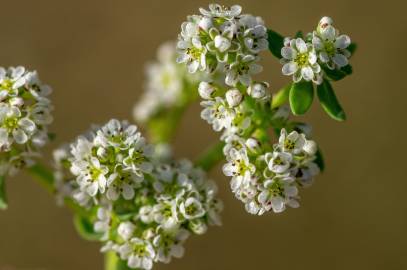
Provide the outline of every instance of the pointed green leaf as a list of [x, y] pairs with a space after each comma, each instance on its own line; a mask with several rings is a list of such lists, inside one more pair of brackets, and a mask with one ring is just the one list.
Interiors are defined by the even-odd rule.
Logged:
[[101, 234], [94, 231], [93, 223], [90, 220], [85, 217], [79, 215], [75, 215], [74, 218], [74, 226], [80, 236], [84, 239], [90, 241], [96, 241], [100, 239], [102, 235]]
[[287, 101], [289, 97], [289, 93], [292, 86], [292, 84], [291, 83], [284, 87], [275, 94], [272, 99], [272, 109], [277, 108], [281, 106]]
[[332, 70], [323, 65], [322, 64], [322, 69], [323, 69], [326, 76], [327, 77], [331, 80], [336, 81], [338, 81], [344, 78], [348, 75], [351, 75], [353, 72], [352, 66], [350, 65], [345, 66], [340, 69], [336, 69]]
[[342, 121], [346, 120], [346, 116], [344, 111], [338, 101], [330, 83], [329, 82], [329, 81], [324, 80], [321, 84], [317, 86], [317, 94], [322, 107], [330, 117], [338, 121]]
[[8, 205], [7, 203], [7, 199], [5, 187], [5, 176], [0, 176], [0, 209], [6, 209]]
[[308, 111], [312, 104], [314, 94], [312, 82], [302, 81], [293, 84], [290, 91], [289, 96], [289, 100], [292, 112], [296, 115], [300, 115], [304, 114]]
[[269, 49], [274, 56], [280, 59], [282, 58], [281, 51], [281, 49], [284, 45], [284, 37], [278, 33], [270, 29], [269, 28], [267, 32], [268, 34], [268, 39]]

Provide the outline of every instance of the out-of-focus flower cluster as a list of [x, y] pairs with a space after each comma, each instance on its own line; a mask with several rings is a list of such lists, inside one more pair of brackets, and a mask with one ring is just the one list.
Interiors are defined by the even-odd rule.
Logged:
[[210, 4], [208, 10], [201, 8], [200, 15], [187, 16], [187, 21], [182, 24], [177, 47], [179, 52], [179, 56], [177, 62], [186, 64], [189, 72], [193, 73], [199, 70], [211, 73], [217, 70], [221, 73], [225, 74], [225, 83], [230, 86], [235, 86], [239, 83], [249, 86], [252, 81], [252, 75], [260, 72], [262, 68], [258, 63], [259, 59], [258, 55], [261, 51], [266, 50], [268, 46], [267, 35], [267, 30], [261, 18], [246, 14], [241, 14], [241, 6], [235, 5], [229, 8], [216, 4]]
[[100, 234], [100, 239], [105, 243], [101, 251], [115, 251], [131, 268], [144, 269], [151, 269], [154, 262], [169, 263], [172, 257], [181, 257], [184, 252], [183, 244], [190, 234], [202, 234], [206, 232], [208, 225], [220, 225], [219, 213], [222, 209], [222, 203], [216, 198], [217, 188], [214, 182], [207, 179], [205, 173], [186, 160], [164, 162], [160, 155], [163, 151], [156, 151], [145, 140], [135, 126], [112, 119], [104, 126], [94, 128], [84, 136], [80, 137], [69, 146], [64, 146], [54, 152], [56, 188], [59, 199], [72, 198], [91, 215], [87, 217], [93, 224], [94, 230]]
[[204, 79], [206, 75], [202, 72], [198, 72], [194, 74], [188, 73], [185, 65], [176, 64], [176, 46], [175, 42], [165, 42], [159, 48], [157, 54], [157, 60], [146, 65], [146, 81], [144, 87], [144, 92], [140, 99], [134, 107], [134, 116], [137, 121], [141, 123], [145, 122], [163, 109], [169, 108], [184, 103], [185, 99], [189, 99], [193, 96], [198, 83]]
[[52, 90], [48, 85], [44, 85], [40, 80], [36, 71], [28, 71], [22, 66], [5, 69], [0, 66], [0, 175], [13, 175], [20, 169], [33, 164], [35, 157], [39, 156], [39, 148], [43, 146], [48, 140], [48, 126], [53, 120], [51, 113], [53, 107], [48, 97]]
[[[204, 108], [200, 116], [211, 125], [215, 131], [222, 132], [221, 139], [225, 144], [223, 151], [227, 161], [223, 168], [224, 175], [231, 177], [231, 188], [237, 198], [243, 202], [248, 212], [260, 215], [268, 211], [281, 212], [288, 206], [298, 207], [298, 187], [308, 186], [319, 171], [318, 166], [314, 163], [317, 146], [313, 141], [307, 139], [305, 135], [294, 130], [293, 123], [288, 121], [288, 112], [285, 107], [271, 109], [271, 96], [268, 90], [269, 84], [265, 82], [257, 82], [251, 76], [251, 65], [258, 66], [259, 52], [267, 47], [266, 32], [262, 19], [248, 15], [240, 15], [241, 9], [238, 5], [228, 8], [210, 4], [210, 11], [201, 9], [202, 15], [188, 16], [188, 21], [182, 24], [178, 47], [181, 52], [180, 62], [185, 62], [191, 72], [199, 69], [212, 71], [216, 68], [221, 67], [226, 77], [225, 84], [207, 80], [200, 83], [197, 91], [204, 100], [200, 103]], [[271, 126], [280, 133], [279, 143], [275, 144], [270, 143], [268, 133]], [[235, 74], [234, 66], [243, 67]], [[291, 130], [288, 135], [284, 127]], [[249, 57], [250, 61], [243, 61]]]
[[283, 64], [282, 73], [288, 76], [292, 76], [294, 82], [298, 82], [302, 80], [308, 81], [312, 81], [317, 84], [321, 83], [323, 79], [323, 69], [327, 68], [331, 70], [340, 69], [348, 65], [351, 54], [347, 49], [351, 43], [349, 36], [345, 35], [340, 35], [338, 30], [333, 26], [333, 20], [328, 17], [323, 17], [320, 21], [316, 29], [311, 33], [307, 34], [305, 40], [301, 37], [292, 39], [287, 37], [284, 41], [284, 46], [281, 50], [282, 57], [281, 62]]

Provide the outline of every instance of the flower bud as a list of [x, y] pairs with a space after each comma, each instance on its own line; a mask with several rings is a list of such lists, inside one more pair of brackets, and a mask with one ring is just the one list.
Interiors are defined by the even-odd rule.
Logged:
[[317, 31], [320, 33], [327, 27], [333, 24], [333, 22], [332, 18], [325, 16], [320, 20], [320, 21], [317, 28]]
[[269, 86], [270, 85], [266, 82], [263, 82], [259, 83], [255, 83], [248, 87], [247, 92], [251, 97], [258, 99], [265, 97], [266, 93], [266, 90]]
[[317, 144], [313, 141], [311, 140], [307, 140], [304, 145], [303, 148], [303, 149], [306, 153], [310, 155], [314, 155], [316, 153], [317, 149]]
[[199, 84], [198, 91], [200, 96], [204, 99], [210, 99], [212, 98], [215, 91], [215, 88], [211, 83], [203, 81]]
[[118, 233], [123, 240], [129, 240], [133, 235], [133, 233], [135, 229], [135, 227], [132, 222], [127, 221], [127, 222], [120, 223], [119, 227], [118, 228]]
[[23, 105], [24, 103], [24, 102], [23, 98], [19, 97], [13, 97], [15, 98], [11, 98], [9, 101], [9, 102], [12, 106], [16, 106], [19, 107]]
[[198, 26], [202, 29], [206, 31], [209, 31], [210, 27], [211, 29], [213, 25], [212, 19], [208, 17], [203, 17], [199, 22]]
[[236, 89], [232, 89], [226, 92], [226, 97], [227, 103], [228, 103], [230, 107], [234, 107], [240, 104], [242, 100], [242, 95], [240, 91]]
[[245, 143], [248, 149], [253, 152], [255, 153], [259, 152], [260, 148], [261, 149], [260, 145], [261, 146], [259, 141], [257, 139], [253, 138], [248, 138]]

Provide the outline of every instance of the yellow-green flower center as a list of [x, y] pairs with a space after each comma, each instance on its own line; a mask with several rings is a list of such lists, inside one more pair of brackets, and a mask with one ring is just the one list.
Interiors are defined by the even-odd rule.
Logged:
[[303, 67], [307, 65], [308, 61], [308, 53], [301, 53], [297, 54], [297, 55], [295, 59], [295, 61], [299, 67]]
[[15, 117], [9, 117], [5, 119], [3, 123], [3, 126], [7, 129], [11, 131], [15, 129], [18, 125], [18, 119]]
[[293, 150], [295, 146], [295, 142], [287, 139], [284, 141], [284, 148], [288, 149], [289, 150]]
[[335, 55], [336, 51], [336, 49], [333, 43], [331, 42], [327, 42], [324, 44], [325, 50], [330, 57], [331, 55], [331, 57]]

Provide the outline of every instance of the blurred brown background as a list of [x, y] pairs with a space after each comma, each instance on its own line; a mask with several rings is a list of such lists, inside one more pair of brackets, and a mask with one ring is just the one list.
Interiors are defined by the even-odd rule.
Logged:
[[[328, 118], [316, 102], [306, 120], [313, 124], [315, 138], [323, 148], [327, 164], [327, 171], [318, 178], [314, 186], [302, 192], [302, 207], [296, 210], [290, 209], [282, 214], [273, 214], [257, 217], [248, 215], [229, 190], [228, 180], [216, 169], [212, 174], [221, 188], [221, 196], [225, 202], [224, 227], [210, 229], [206, 235], [191, 238], [187, 243], [187, 251], [183, 259], [175, 260], [169, 265], [157, 264], [155, 269], [291, 269], [407, 269], [407, 203], [406, 198], [407, 180], [404, 173], [407, 148], [405, 134], [407, 89], [405, 85], [407, 28], [404, 1], [389, 0], [385, 1], [289, 1], [277, 0], [269, 1], [221, 1], [225, 4], [240, 3], [245, 12], [262, 16], [268, 26], [287, 35], [292, 35], [300, 28], [306, 31], [312, 30], [321, 16], [328, 15], [334, 18], [336, 26], [358, 43], [359, 49], [352, 61], [355, 74], [334, 86], [348, 115], [349, 120], [341, 124]], [[155, 50], [161, 42], [176, 38], [181, 23], [188, 14], [197, 13], [200, 6], [207, 6], [208, 1], [101, 1], [52, 1], [10, 1], [2, 0], [0, 7], [0, 66], [20, 65], [39, 70], [40, 78], [54, 87], [55, 121], [52, 128], [58, 135], [57, 141], [47, 147], [48, 156], [52, 148], [84, 131], [92, 123], [102, 123], [113, 117], [131, 119], [132, 106], [142, 91], [143, 66], [146, 61], [155, 57]], [[0, 213], [0, 269], [43, 269], [47, 270], [102, 269], [102, 256], [99, 252], [99, 244], [87, 242], [79, 238], [73, 228], [69, 211], [55, 206], [54, 200], [26, 174], [8, 180], [10, 210]], [[193, 158], [208, 144], [219, 137], [199, 117], [199, 106], [194, 106], [184, 119], [175, 142], [176, 156]], [[275, 91], [289, 79], [280, 74], [281, 65], [268, 53], [263, 53], [265, 70], [261, 76], [269, 81]]]

